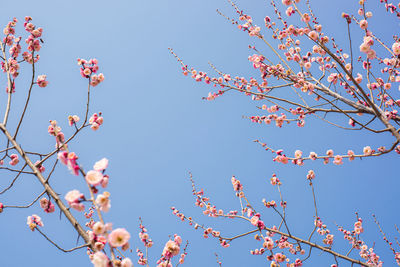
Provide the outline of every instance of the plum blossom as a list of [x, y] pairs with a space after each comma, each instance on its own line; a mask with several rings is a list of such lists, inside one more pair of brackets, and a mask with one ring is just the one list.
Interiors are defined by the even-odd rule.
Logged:
[[260, 216], [253, 216], [250, 221], [252, 225], [257, 226], [258, 225], [259, 217]]
[[48, 85], [48, 81], [46, 81], [46, 75], [39, 75], [36, 82], [37, 82], [38, 86], [41, 87], [46, 87]]
[[103, 124], [103, 117], [102, 117], [100, 112], [99, 115], [96, 113], [95, 113], [90, 117], [89, 122], [90, 126], [91, 124], [91, 128], [92, 130], [96, 130], [100, 127], [99, 126]]
[[400, 44], [399, 42], [395, 42], [394, 44], [393, 42], [392, 48], [393, 52], [395, 55], [399, 55], [400, 53]]
[[45, 167], [39, 162], [41, 161], [37, 161], [36, 160], [35, 165], [42, 174], [45, 170]]
[[170, 240], [165, 244], [165, 246], [163, 251], [163, 255], [167, 257], [172, 258], [174, 256], [178, 255], [180, 251], [180, 244], [177, 243], [177, 242]]
[[101, 72], [99, 75], [92, 75], [90, 84], [93, 86], [96, 86], [103, 81], [104, 81], [104, 76]]
[[309, 170], [307, 175], [307, 179], [310, 180], [314, 179], [315, 177], [315, 172], [313, 170]]
[[96, 198], [96, 204], [100, 206], [100, 210], [106, 212], [108, 211], [111, 206], [109, 197], [110, 195], [110, 193], [108, 192], [103, 192], [103, 194], [99, 194]]
[[342, 156], [338, 155], [337, 154], [334, 158], [333, 164], [334, 163], [335, 165], [339, 165], [343, 164], [342, 159], [343, 159]]
[[124, 258], [121, 262], [121, 267], [132, 267], [133, 265], [132, 260], [131, 262], [130, 258]]
[[349, 157], [349, 161], [351, 161], [355, 159], [354, 155], [356, 154], [351, 150], [348, 150], [348, 153], [347, 153]]
[[108, 267], [109, 265], [109, 260], [107, 256], [103, 252], [99, 251], [97, 251], [97, 252], [91, 255], [91, 262], [93, 263], [94, 267]]
[[96, 186], [100, 184], [103, 179], [103, 174], [100, 172], [95, 170], [91, 170], [89, 171], [88, 171], [85, 177], [86, 180], [88, 184], [93, 185], [91, 186]]
[[368, 26], [368, 22], [366, 20], [362, 20], [359, 22], [360, 28], [365, 30]]
[[315, 41], [318, 39], [319, 34], [315, 31], [312, 31], [308, 33], [309, 38]]
[[299, 159], [300, 158], [302, 157], [302, 151], [300, 150], [296, 150], [295, 153], [295, 158]]
[[317, 154], [314, 152], [310, 152], [309, 156], [311, 160], [316, 160], [317, 158]]
[[105, 230], [105, 225], [101, 222], [99, 221], [95, 223], [92, 227], [93, 232], [97, 235], [99, 235], [103, 234]]
[[77, 115], [72, 115], [68, 116], [68, 121], [70, 126], [71, 126], [77, 123], [80, 119]]
[[78, 65], [80, 65], [81, 66], [80, 71], [82, 77], [85, 78], [89, 78], [90, 80], [90, 85], [95, 86], [96, 86], [103, 81], [104, 81], [104, 75], [101, 73], [97, 75], [98, 74], [96, 74], [99, 68], [97, 59], [93, 59], [87, 60], [78, 58]]
[[32, 216], [28, 216], [27, 219], [27, 223], [31, 230], [34, 231], [34, 229], [38, 226], [39, 226], [43, 227], [44, 225], [41, 219], [38, 215], [34, 214]]
[[77, 210], [78, 211], [83, 211], [84, 209], [84, 205], [80, 202], [83, 201], [85, 199], [84, 195], [77, 190], [71, 190], [73, 191], [69, 191], [65, 196], [65, 200], [68, 202], [69, 206]]
[[334, 152], [332, 151], [334, 150], [331, 149], [327, 150], [326, 155], [329, 157], [333, 157]]
[[124, 245], [129, 241], [130, 237], [130, 235], [128, 231], [127, 231], [123, 228], [117, 228], [110, 233], [108, 237], [108, 240], [110, 244], [110, 246], [115, 247], [120, 247]]
[[93, 169], [96, 171], [100, 171], [98, 172], [105, 170], [108, 166], [108, 159], [104, 158], [98, 161], [94, 164]]
[[42, 198], [40, 201], [40, 205], [43, 210], [47, 213], [51, 213], [55, 211], [55, 207], [53, 203], [49, 200], [46, 198]]
[[373, 151], [374, 152], [371, 148], [370, 146], [365, 146], [363, 149], [364, 156], [365, 155], [367, 156], [372, 155]]
[[13, 166], [14, 166], [19, 163], [19, 158], [17, 154], [12, 154], [10, 155], [11, 161], [8, 163]]
[[68, 167], [74, 175], [78, 175], [79, 173], [80, 168], [76, 162], [78, 158], [76, 154], [73, 152], [67, 153], [69, 152], [64, 151], [63, 152], [59, 152], [57, 155], [58, 158], [63, 164], [68, 166]]

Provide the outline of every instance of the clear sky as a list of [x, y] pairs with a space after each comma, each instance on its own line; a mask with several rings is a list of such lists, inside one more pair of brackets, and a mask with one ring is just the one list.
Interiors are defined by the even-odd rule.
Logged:
[[[67, 123], [67, 116], [71, 114], [84, 115], [86, 81], [80, 77], [76, 58], [97, 58], [106, 81], [93, 89], [91, 113], [102, 111], [105, 124], [96, 132], [88, 130], [70, 144], [70, 149], [79, 155], [79, 162], [86, 170], [103, 157], [110, 159], [109, 172], [112, 210], [105, 214], [105, 219], [118, 227], [125, 227], [132, 235], [131, 246], [143, 248], [138, 237], [138, 217], [141, 216], [155, 244], [150, 250], [151, 267], [158, 258], [169, 236], [177, 233], [190, 242], [186, 266], [217, 266], [214, 253], [219, 253], [224, 266], [265, 266], [265, 256], [251, 256], [248, 250], [258, 248], [261, 244], [248, 237], [232, 242], [230, 248], [222, 248], [216, 239], [202, 239], [202, 231], [196, 231], [171, 214], [170, 206], [175, 206], [187, 215], [228, 235], [240, 234], [252, 228], [248, 225], [230, 220], [208, 219], [195, 205], [187, 172], [192, 172], [199, 188], [203, 188], [216, 206], [226, 210], [241, 209], [232, 190], [230, 179], [233, 174], [240, 179], [254, 204], [262, 210], [262, 198], [278, 200], [278, 194], [268, 181], [274, 172], [283, 182], [283, 192], [288, 204], [288, 221], [293, 233], [306, 238], [313, 227], [313, 208], [311, 192], [305, 177], [310, 168], [318, 174], [315, 183], [319, 213], [336, 238], [334, 248], [344, 253], [350, 248], [336, 229], [336, 224], [352, 230], [356, 211], [364, 220], [364, 239], [370, 247], [375, 240], [375, 250], [390, 267], [394, 264], [391, 252], [382, 239], [371, 215], [375, 213], [391, 241], [397, 236], [394, 225], [398, 219], [398, 189], [400, 184], [397, 166], [400, 162], [397, 153], [377, 158], [358, 160], [338, 166], [309, 161], [302, 167], [274, 163], [271, 155], [251, 140], [258, 139], [292, 154], [296, 149], [324, 154], [329, 147], [338, 153], [346, 153], [349, 148], [360, 152], [364, 146], [390, 146], [393, 139], [388, 135], [344, 131], [314, 119], [309, 119], [303, 129], [291, 124], [282, 128], [251, 123], [242, 116], [263, 115], [256, 107], [259, 103], [232, 92], [211, 102], [201, 100], [212, 88], [182, 75], [178, 64], [166, 48], [171, 47], [187, 64], [210, 73], [209, 61], [227, 73], [249, 77], [258, 75], [246, 58], [254, 53], [246, 47], [256, 44], [268, 55], [268, 50], [257, 40], [240, 31], [214, 11], [218, 8], [231, 17], [236, 15], [227, 1], [202, 0], [139, 1], [135, 0], [95, 1], [21, 1], [2, 2], [0, 24], [4, 25], [15, 16], [20, 22], [16, 29], [22, 34], [23, 17], [33, 16], [33, 22], [44, 29], [41, 56], [37, 69], [38, 74], [46, 74], [50, 84], [45, 88], [35, 88], [19, 141], [26, 150], [46, 152], [54, 148], [54, 139], [46, 133], [49, 120], [57, 120], [67, 136], [72, 132]], [[28, 210], [5, 210], [0, 216], [0, 266], [11, 267], [34, 266], [92, 266], [84, 250], [66, 254], [59, 251], [26, 225], [26, 216], [36, 213], [42, 217], [45, 225], [44, 231], [64, 248], [75, 247], [77, 237], [70, 224], [57, 213], [46, 214], [36, 205]], [[315, 1], [310, 1], [323, 27], [340, 41], [346, 34], [346, 25], [340, 17], [342, 11], [356, 13], [358, 1]], [[41, 190], [40, 184], [30, 176], [17, 181], [13, 191], [0, 196], [0, 202], [7, 204], [22, 204], [30, 202]], [[71, 175], [65, 166], [59, 166], [51, 181], [56, 191], [62, 195], [75, 188], [84, 190], [81, 179]], [[381, 6], [371, 0], [367, 5], [375, 14], [370, 23], [386, 40], [390, 39], [389, 28], [398, 27], [398, 21], [387, 17]], [[268, 1], [258, 0], [250, 1], [238, 0], [237, 4], [253, 16], [256, 24], [262, 25], [264, 16], [274, 14]], [[14, 125], [27, 91], [29, 68], [23, 67], [17, 81], [15, 99], [10, 125]], [[320, 266], [334, 263], [333, 258], [314, 250], [312, 260], [305, 266]], [[278, 216], [266, 209], [262, 217], [267, 224], [278, 223]], [[0, 187], [10, 183], [8, 174], [1, 172]], [[133, 252], [130, 256], [135, 263], [137, 256]], [[3, 107], [6, 95], [0, 99]], [[6, 87], [3, 76], [0, 81]], [[355, 45], [362, 42], [356, 38]]]

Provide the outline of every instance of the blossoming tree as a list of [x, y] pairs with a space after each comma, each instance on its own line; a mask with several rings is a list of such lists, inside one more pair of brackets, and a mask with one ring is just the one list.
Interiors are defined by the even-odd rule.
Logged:
[[[364, 0], [360, 0], [357, 14], [341, 14], [346, 29], [347, 43], [344, 48], [335, 38], [335, 33], [325, 32], [309, 2], [298, 0], [282, 0], [282, 4], [270, 1], [276, 17], [265, 16], [263, 26], [258, 26], [251, 16], [240, 9], [233, 1], [228, 0], [236, 13], [237, 17], [233, 18], [217, 11], [240, 30], [261, 41], [261, 45], [248, 46], [255, 53], [247, 58], [258, 73], [258, 78], [234, 76], [210, 64], [216, 75], [211, 75], [187, 66], [171, 48], [170, 50], [182, 67], [183, 75], [188, 75], [196, 81], [211, 85], [216, 89], [203, 99], [214, 100], [231, 91], [242, 93], [258, 103], [257, 107], [264, 115], [247, 116], [252, 122], [262, 124], [274, 124], [279, 128], [294, 122], [299, 127], [305, 127], [307, 121], [314, 117], [345, 130], [352, 130], [392, 136], [392, 141], [388, 147], [380, 146], [375, 148], [365, 145], [362, 151], [349, 150], [343, 154], [337, 154], [330, 148], [323, 154], [312, 151], [305, 155], [301, 150], [296, 150], [293, 156], [260, 140], [254, 141], [273, 154], [273, 161], [283, 164], [306, 165], [308, 161], [320, 161], [326, 164], [342, 165], [344, 159], [351, 160], [376, 157], [388, 154], [396, 158], [400, 152], [400, 119], [398, 112], [400, 101], [398, 93], [400, 42], [397, 35], [389, 36], [380, 36], [378, 31], [372, 31], [368, 21], [373, 15]], [[231, 180], [233, 188], [240, 203], [240, 209], [228, 211], [221, 210], [205, 195], [205, 191], [196, 189], [192, 175], [190, 177], [197, 206], [203, 209], [204, 216], [221, 217], [243, 220], [254, 226], [253, 230], [230, 237], [211, 227], [207, 227], [173, 207], [173, 213], [182, 220], [186, 221], [196, 229], [201, 229], [205, 238], [211, 236], [217, 238], [223, 247], [228, 247], [232, 241], [250, 235], [260, 242], [260, 247], [249, 251], [254, 255], [265, 255], [271, 266], [303, 266], [312, 255], [312, 251], [317, 250], [331, 255], [335, 263], [331, 266], [336, 266], [345, 261], [363, 266], [381, 266], [383, 262], [374, 249], [374, 244], [367, 244], [363, 239], [363, 221], [357, 213], [353, 228], [336, 226], [338, 233], [350, 242], [346, 253], [334, 248], [334, 242], [338, 237], [319, 215], [314, 187], [316, 173], [310, 169], [306, 177], [312, 190], [314, 210], [314, 225], [307, 237], [300, 237], [290, 230], [290, 223], [287, 218], [287, 205], [281, 189], [282, 181], [275, 173], [269, 181], [279, 192], [279, 200], [261, 200], [264, 206], [274, 211], [280, 218], [279, 225], [269, 224], [270, 215], [264, 215], [253, 203], [245, 192], [243, 185], [234, 175]], [[400, 265], [399, 242], [395, 245], [388, 239], [374, 215], [377, 229], [393, 254], [393, 261]], [[380, 1], [387, 13], [398, 18], [400, 6], [384, 1]], [[351, 31], [362, 31], [362, 40], [355, 39]], [[273, 57], [263, 55], [263, 45], [272, 52]], [[315, 235], [321, 235], [322, 243], [316, 241]]]
[[[379, 156], [396, 158], [399, 151], [399, 117], [397, 113], [399, 102], [395, 87], [399, 81], [398, 62], [400, 47], [397, 35], [386, 38], [371, 30], [373, 14], [361, 0], [358, 15], [343, 14], [343, 27], [347, 29], [345, 46], [332, 37], [318, 21], [308, 2], [286, 0], [281, 3], [271, 2], [276, 17], [265, 17], [263, 27], [231, 1], [238, 16], [232, 19], [220, 12], [230, 22], [272, 51], [273, 56], [263, 55], [262, 48], [251, 45], [250, 65], [255, 71], [257, 78], [236, 76], [224, 72], [213, 65], [215, 76], [190, 68], [174, 54], [182, 65], [183, 73], [198, 81], [203, 81], [218, 88], [204, 98], [212, 101], [231, 91], [237, 91], [256, 101], [256, 108], [262, 114], [245, 117], [255, 123], [275, 124], [279, 128], [294, 125], [306, 127], [313, 116], [343, 129], [374, 133], [378, 136], [390, 136], [391, 143], [385, 147], [365, 144], [363, 149], [336, 154], [329, 145], [327, 153], [295, 151], [293, 156], [260, 138], [254, 142], [273, 154], [273, 162], [306, 167], [312, 161], [328, 164], [342, 165], [344, 160], [366, 159], [371, 160]], [[1, 221], [12, 210], [40, 206], [43, 213], [29, 214], [27, 224], [33, 235], [40, 235], [59, 251], [82, 253], [84, 249], [94, 266], [117, 266], [148, 265], [171, 266], [172, 262], [183, 263], [186, 255], [186, 246], [179, 235], [170, 236], [158, 258], [149, 259], [148, 250], [154, 243], [140, 219], [139, 236], [143, 248], [132, 247], [132, 236], [125, 225], [112, 224], [104, 214], [110, 211], [112, 190], [105, 189], [114, 181], [107, 173], [109, 161], [105, 158], [93, 159], [93, 168], [82, 165], [83, 160], [76, 151], [78, 144], [74, 143], [84, 130], [90, 128], [95, 131], [102, 128], [103, 118], [101, 112], [93, 113], [91, 109], [92, 88], [103, 82], [104, 76], [99, 73], [98, 61], [79, 59], [77, 71], [87, 83], [87, 96], [83, 112], [54, 120], [50, 113], [48, 131], [56, 147], [47, 147], [45, 152], [29, 151], [19, 137], [24, 129], [35, 89], [48, 87], [47, 75], [37, 74], [40, 48], [43, 44], [41, 28], [34, 25], [30, 17], [26, 17], [24, 24], [28, 38], [22, 39], [16, 32], [17, 19], [10, 21], [4, 30], [1, 42], [1, 61], [6, 83], [4, 114], [0, 127], [5, 145], [0, 150], [1, 166], [7, 185], [1, 188], [0, 199]], [[389, 259], [382, 259], [373, 242], [365, 241], [365, 214], [357, 214], [353, 226], [335, 226], [324, 218], [328, 211], [320, 211], [318, 190], [314, 190], [320, 179], [319, 172], [308, 169], [303, 181], [309, 186], [313, 202], [310, 206], [314, 216], [310, 218], [310, 232], [299, 232], [290, 214], [291, 203], [284, 191], [292, 185], [289, 180], [271, 172], [268, 180], [279, 197], [263, 199], [259, 208], [237, 176], [230, 177], [240, 207], [228, 211], [219, 207], [203, 191], [196, 188], [192, 174], [189, 175], [196, 205], [202, 208], [205, 216], [243, 220], [249, 230], [230, 236], [226, 228], [203, 224], [202, 220], [192, 218], [178, 206], [172, 208], [173, 214], [201, 231], [204, 238], [215, 237], [223, 248], [232, 247], [247, 236], [254, 237], [256, 244], [243, 253], [259, 255], [272, 266], [309, 266], [322, 252], [333, 265], [349, 264], [367, 266], [380, 266], [383, 260], [389, 264], [399, 261], [398, 245], [391, 242], [392, 237], [386, 235], [376, 220], [377, 228], [394, 257]], [[41, 214], [49, 213], [56, 217], [55, 212], [74, 229], [78, 237], [77, 246], [66, 249], [62, 242], [57, 242], [57, 231], [48, 227]], [[7, 195], [23, 177], [33, 177], [42, 188], [33, 199], [17, 198], [25, 204], [15, 204], [7, 199]], [[32, 71], [21, 114], [12, 108], [17, 100], [19, 74], [27, 65]], [[82, 179], [75, 180], [72, 188], [56, 187], [55, 174], [58, 168]], [[381, 1], [388, 14], [399, 15], [396, 5]], [[223, 265], [224, 258], [235, 259], [236, 255], [223, 254], [221, 259], [217, 257], [216, 264]], [[278, 219], [274, 221], [268, 213], [262, 212], [261, 208], [271, 209]], [[340, 248], [336, 245], [343, 236], [347, 245]], [[354, 38], [353, 31], [363, 34], [362, 39]], [[138, 258], [128, 255], [131, 247]]]
[[[86, 248], [89, 259], [97, 267], [119, 266], [124, 267], [133, 266], [132, 260], [123, 253], [130, 248], [130, 233], [124, 228], [113, 228], [112, 223], [105, 221], [103, 214], [111, 209], [110, 193], [103, 190], [108, 186], [109, 176], [105, 173], [108, 166], [108, 160], [104, 158], [96, 162], [91, 170], [85, 171], [79, 163], [77, 154], [71, 151], [70, 142], [76, 138], [80, 132], [86, 128], [90, 128], [96, 132], [103, 123], [102, 113], [95, 113], [89, 117], [91, 89], [104, 81], [104, 75], [98, 72], [99, 68], [97, 59], [84, 60], [78, 58], [78, 64], [81, 76], [88, 81], [86, 106], [83, 119], [76, 115], [70, 115], [67, 119], [69, 126], [74, 128], [72, 135], [66, 138], [59, 124], [54, 120], [49, 120], [48, 133], [54, 137], [55, 147], [48, 153], [31, 152], [23, 149], [17, 138], [29, 108], [32, 92], [37, 87], [45, 87], [49, 84], [46, 75], [37, 75], [36, 70], [43, 41], [42, 37], [43, 29], [33, 24], [31, 17], [25, 17], [24, 27], [29, 36], [24, 40], [27, 51], [22, 52], [24, 44], [21, 37], [17, 37], [16, 28], [18, 20], [15, 18], [7, 24], [3, 31], [5, 36], [1, 42], [1, 67], [6, 76], [7, 84], [6, 90], [7, 98], [3, 120], [0, 124], [0, 128], [6, 141], [5, 149], [1, 149], [0, 170], [8, 172], [10, 178], [9, 185], [1, 189], [1, 195], [12, 189], [15, 183], [24, 175], [34, 176], [43, 187], [43, 191], [38, 193], [35, 198], [24, 205], [16, 205], [0, 202], [0, 212], [2, 213], [9, 209], [23, 209], [28, 208], [38, 203], [45, 213], [53, 213], [57, 208], [61, 216], [65, 216], [78, 235], [78, 241], [82, 244], [70, 249], [65, 249], [47, 234], [41, 217], [37, 213], [27, 217], [27, 224], [30, 230], [38, 233], [58, 249], [64, 252], [69, 252]], [[20, 71], [20, 64], [27, 64], [31, 66], [31, 80], [22, 112], [19, 116], [15, 115], [13, 119], [18, 118], [15, 127], [9, 127], [12, 113], [12, 100], [17, 89], [15, 85]], [[72, 175], [83, 177], [81, 182], [86, 188], [86, 192], [81, 192], [77, 189], [71, 190], [61, 197], [51, 183], [56, 167], [60, 163], [67, 166]], [[179, 254], [178, 265], [184, 261], [186, 247], [181, 250], [182, 238], [175, 234], [172, 239], [167, 242], [161, 256], [157, 262], [158, 266], [171, 266], [171, 259]], [[145, 227], [140, 223], [140, 237], [145, 248], [145, 254], [138, 248], [139, 264], [149, 266], [147, 255], [147, 249], [151, 247], [153, 243], [149, 236]], [[45, 165], [51, 169], [46, 172]]]

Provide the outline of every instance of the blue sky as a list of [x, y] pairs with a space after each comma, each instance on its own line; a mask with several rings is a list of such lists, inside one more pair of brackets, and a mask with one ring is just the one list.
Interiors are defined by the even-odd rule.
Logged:
[[[138, 217], [142, 218], [155, 244], [150, 251], [150, 258], [155, 262], [169, 236], [177, 233], [190, 242], [186, 266], [216, 266], [214, 252], [219, 254], [225, 266], [265, 266], [265, 256], [251, 256], [249, 250], [260, 246], [250, 237], [235, 241], [228, 250], [220, 247], [216, 239], [202, 239], [202, 233], [179, 221], [170, 211], [171, 206], [228, 235], [239, 234], [252, 228], [239, 222], [206, 218], [195, 206], [187, 173], [191, 171], [199, 187], [203, 188], [216, 206], [225, 210], [240, 209], [229, 180], [233, 174], [241, 180], [253, 203], [261, 209], [261, 198], [278, 200], [278, 195], [268, 182], [274, 172], [283, 182], [283, 191], [288, 204], [288, 220], [293, 232], [305, 238], [313, 227], [312, 196], [305, 177], [309, 169], [314, 169], [317, 175], [315, 185], [320, 215], [336, 237], [335, 248], [345, 253], [349, 248], [336, 229], [336, 224], [352, 229], [356, 210], [364, 220], [365, 240], [371, 247], [375, 240], [375, 250], [389, 265], [393, 263], [391, 252], [382, 240], [370, 214], [376, 214], [391, 241], [396, 235], [394, 224], [397, 218], [399, 181], [395, 165], [399, 163], [398, 155], [392, 154], [372, 159], [359, 160], [338, 166], [309, 161], [302, 167], [273, 163], [271, 154], [251, 141], [257, 138], [291, 154], [297, 149], [322, 153], [330, 148], [339, 153], [346, 153], [348, 148], [359, 152], [366, 144], [374, 147], [391, 145], [392, 139], [389, 135], [375, 135], [363, 132], [347, 132], [310, 118], [303, 129], [290, 124], [282, 128], [253, 124], [242, 116], [262, 115], [255, 102], [241, 95], [230, 93], [211, 102], [201, 100], [212, 88], [204, 84], [197, 83], [181, 74], [180, 67], [167, 48], [172, 47], [187, 64], [210, 73], [209, 61], [228, 73], [250, 77], [258, 75], [246, 58], [254, 53], [246, 47], [255, 44], [262, 48], [261, 43], [238, 30], [214, 11], [218, 8], [230, 16], [235, 15], [229, 4], [224, 0], [184, 1], [39, 1], [35, 3], [23, 0], [17, 3], [7, 2], [2, 4], [0, 24], [5, 25], [13, 16], [21, 20], [17, 28], [21, 34], [23, 17], [30, 15], [36, 25], [44, 28], [44, 42], [37, 72], [48, 76], [49, 84], [46, 88], [35, 88], [29, 112], [24, 122], [19, 141], [24, 149], [46, 152], [54, 148], [54, 139], [47, 134], [48, 120], [57, 120], [68, 137], [67, 115], [74, 114], [83, 117], [87, 81], [80, 77], [76, 58], [97, 58], [106, 80], [92, 91], [91, 113], [103, 111], [104, 125], [96, 132], [88, 130], [70, 144], [70, 149], [78, 154], [80, 163], [86, 170], [103, 157], [110, 159], [109, 172], [112, 209], [104, 217], [116, 227], [125, 227], [132, 235], [131, 248], [140, 247]], [[67, 254], [60, 252], [26, 225], [26, 216], [36, 213], [45, 221], [45, 232], [65, 248], [74, 247], [77, 235], [64, 217], [60, 222], [58, 214], [45, 215], [37, 205], [29, 210], [5, 210], [0, 216], [2, 235], [0, 242], [1, 266], [13, 267], [26, 266], [91, 266], [84, 250]], [[342, 11], [356, 13], [358, 1], [310, 1], [325, 29], [341, 41], [345, 35], [346, 26], [340, 17]], [[29, 202], [42, 190], [37, 180], [27, 176], [17, 182], [13, 191], [0, 197], [0, 202], [7, 204], [21, 204]], [[51, 184], [61, 196], [75, 188], [84, 190], [81, 179], [71, 175], [64, 166], [59, 166]], [[236, 1], [261, 26], [264, 15], [274, 15], [268, 1]], [[17, 84], [10, 126], [14, 125], [27, 91], [29, 69], [24, 66]], [[386, 14], [377, 3], [370, 3], [375, 16], [370, 21], [386, 40], [390, 39], [387, 25], [399, 25], [395, 19], [380, 20]], [[334, 263], [333, 258], [313, 250], [313, 258], [306, 267]], [[277, 215], [266, 209], [262, 218], [271, 224], [278, 223]], [[1, 173], [1, 188], [9, 183], [9, 175]], [[129, 255], [136, 262], [136, 254]], [[5, 93], [1, 100], [4, 107]]]

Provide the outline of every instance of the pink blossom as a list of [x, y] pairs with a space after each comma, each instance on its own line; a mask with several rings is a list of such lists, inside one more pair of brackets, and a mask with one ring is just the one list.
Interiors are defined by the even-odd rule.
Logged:
[[309, 156], [311, 160], [316, 160], [317, 156], [318, 155], [314, 152], [310, 152]]
[[89, 76], [91, 74], [91, 70], [89, 68], [85, 68], [83, 71], [83, 74], [87, 76]]
[[95, 113], [90, 117], [89, 122], [90, 125], [91, 123], [91, 129], [93, 130], [97, 130], [99, 127], [103, 122], [103, 117], [101, 117], [101, 113], [99, 113], [99, 115], [96, 113]]
[[95, 170], [91, 170], [89, 171], [88, 171], [85, 177], [86, 180], [88, 184], [93, 185], [91, 186], [96, 186], [100, 184], [103, 178], [103, 174], [100, 172]]
[[80, 119], [77, 115], [73, 115], [71, 116], [72, 115], [68, 116], [69, 125], [71, 126], [77, 123]]
[[95, 223], [92, 227], [93, 232], [97, 235], [99, 235], [103, 234], [105, 230], [105, 225], [101, 222], [99, 221]]
[[99, 75], [92, 75], [90, 83], [92, 86], [96, 86], [103, 81], [104, 81], [104, 76], [101, 72]]
[[368, 26], [368, 22], [366, 20], [362, 20], [359, 22], [360, 28], [365, 30]]
[[359, 73], [357, 73], [357, 77], [355, 77], [355, 81], [358, 83], [361, 83], [362, 82], [362, 78], [363, 76]]
[[110, 246], [115, 247], [120, 247], [124, 245], [128, 242], [130, 238], [130, 234], [123, 228], [118, 228], [114, 230], [113, 230], [108, 237], [108, 240], [110, 244]]
[[100, 210], [106, 212], [108, 211], [111, 206], [109, 198], [110, 194], [109, 192], [103, 192], [103, 194], [99, 194], [96, 198], [96, 204], [100, 206]]
[[274, 173], [273, 176], [270, 180], [271, 184], [274, 185], [278, 185], [276, 184], [280, 185], [280, 182], [279, 177], [278, 179]]
[[13, 166], [14, 166], [19, 163], [19, 158], [17, 154], [12, 154], [10, 155], [11, 161], [8, 163]]
[[100, 183], [103, 188], [106, 188], [108, 184], [109, 180], [109, 176], [108, 175], [104, 175], [102, 180], [101, 183]]
[[253, 216], [250, 221], [252, 225], [257, 226], [258, 226], [259, 218], [259, 216]]
[[35, 165], [42, 174], [45, 170], [45, 167], [43, 165], [39, 164], [40, 162], [41, 161], [37, 161], [36, 160]]
[[77, 164], [76, 159], [77, 161], [78, 157], [74, 152], [69, 152], [67, 158], [67, 165], [69, 169], [74, 175], [78, 175], [79, 173], [80, 168], [79, 167]]
[[311, 18], [309, 14], [305, 13], [304, 13], [301, 19], [303, 21], [307, 23], [311, 20]]
[[179, 244], [174, 241], [170, 240], [165, 244], [162, 255], [166, 257], [167, 258], [172, 258], [174, 256], [178, 255], [180, 251], [180, 247]]
[[394, 44], [393, 42], [392, 49], [395, 55], [399, 55], [400, 53], [400, 44], [399, 42], [395, 42]]
[[372, 155], [373, 151], [370, 146], [365, 146], [363, 149], [364, 156], [365, 154], [367, 156]]
[[92, 255], [91, 256], [91, 262], [93, 263], [94, 267], [108, 267], [109, 265], [109, 260], [107, 256], [102, 252], [100, 251], [98, 251]]
[[37, 82], [38, 86], [41, 87], [46, 87], [48, 83], [48, 81], [46, 81], [46, 75], [39, 75], [36, 82]]
[[108, 166], [108, 159], [104, 158], [99, 161], [98, 161], [94, 164], [93, 169], [97, 171], [101, 171], [105, 170]]
[[318, 39], [319, 34], [315, 31], [310, 31], [312, 32], [308, 33], [309, 38], [315, 41]]
[[370, 59], [375, 59], [376, 57], [376, 51], [372, 49], [370, 49], [367, 53], [367, 58]]
[[384, 85], [384, 89], [387, 90], [389, 90], [391, 87], [391, 83], [385, 83]]
[[71, 190], [73, 191], [69, 191], [65, 196], [65, 199], [71, 207], [79, 211], [83, 211], [84, 209], [84, 205], [80, 202], [85, 199], [83, 194], [81, 193], [77, 190]]
[[352, 150], [348, 150], [348, 153], [347, 153], [349, 157], [350, 162], [351, 161], [355, 159], [354, 155], [355, 155], [353, 151]]
[[364, 53], [366, 53], [370, 50], [370, 46], [366, 43], [362, 43], [360, 46], [360, 51]]
[[338, 155], [337, 154], [334, 158], [333, 164], [334, 163], [335, 165], [339, 165], [343, 164], [342, 159], [343, 159], [342, 156]]
[[313, 170], [309, 170], [307, 175], [307, 179], [310, 180], [314, 179], [315, 177], [315, 172]]
[[39, 226], [43, 227], [44, 225], [39, 216], [35, 214], [31, 215], [33, 216], [28, 216], [27, 219], [27, 223], [30, 228], [32, 231], [38, 226]]
[[296, 150], [295, 153], [295, 158], [299, 159], [300, 158], [302, 157], [302, 151], [300, 150]]
[[284, 254], [280, 253], [276, 253], [274, 256], [274, 259], [279, 263], [285, 261], [286, 257]]
[[174, 240], [179, 246], [182, 242], [182, 239], [179, 235], [175, 235]]
[[55, 207], [53, 203], [49, 200], [46, 198], [42, 198], [40, 201], [40, 205], [43, 210], [47, 213], [51, 213], [55, 211]]
[[124, 258], [121, 262], [121, 267], [132, 267], [133, 265], [132, 260], [131, 262], [130, 258]]
[[57, 154], [57, 158], [65, 165], [67, 165], [68, 161], [68, 152], [64, 151], [65, 152], [60, 152]]

